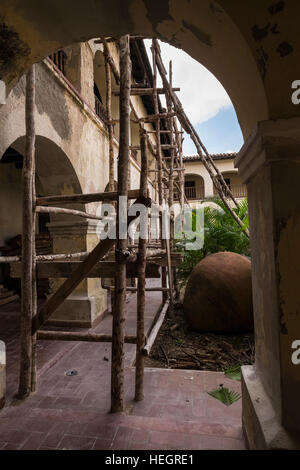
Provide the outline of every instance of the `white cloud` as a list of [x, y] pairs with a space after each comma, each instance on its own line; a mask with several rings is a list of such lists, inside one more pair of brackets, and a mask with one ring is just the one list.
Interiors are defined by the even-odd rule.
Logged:
[[[230, 99], [226, 91], [217, 79], [203, 66], [183, 51], [160, 41], [162, 56], [166, 68], [168, 71], [170, 59], [173, 63], [173, 86], [182, 88], [178, 94], [187, 115], [194, 125], [204, 122], [213, 117], [223, 108], [231, 105]], [[147, 47], [148, 53], [151, 45], [150, 39], [145, 41]]]

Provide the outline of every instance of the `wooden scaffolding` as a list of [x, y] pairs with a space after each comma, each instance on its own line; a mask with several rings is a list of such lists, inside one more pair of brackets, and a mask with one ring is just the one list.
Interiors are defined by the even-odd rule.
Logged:
[[[145, 236], [140, 236], [138, 246], [131, 246], [128, 240], [119, 236], [119, 227], [124, 210], [119, 201], [119, 196], [124, 196], [150, 209], [152, 203], [148, 191], [148, 177], [151, 170], [154, 175], [158, 206], [162, 207], [165, 201], [172, 207], [175, 194], [182, 210], [186, 200], [184, 190], [184, 167], [182, 149], [183, 129], [191, 136], [201, 160], [212, 178], [217, 191], [239, 225], [244, 226], [227, 201], [225, 194], [231, 197], [233, 204], [237, 205], [231, 192], [186, 115], [173, 87], [172, 62], [167, 73], [162, 60], [158, 40], [152, 40], [153, 80], [152, 86], [132, 86], [132, 77], [129, 34], [118, 39], [120, 61], [118, 67], [113, 58], [108, 45], [114, 38], [103, 38], [94, 42], [102, 43], [105, 60], [107, 124], [109, 140], [109, 192], [99, 193], [36, 197], [35, 184], [35, 65], [26, 74], [26, 150], [24, 159], [22, 196], [23, 202], [23, 240], [21, 257], [0, 257], [0, 263], [10, 263], [15, 277], [21, 277], [22, 290], [21, 309], [21, 353], [18, 397], [24, 399], [36, 390], [36, 340], [52, 340], [112, 342], [111, 379], [111, 412], [120, 412], [124, 411], [124, 343], [136, 344], [136, 374], [135, 397], [136, 401], [143, 400], [144, 358], [150, 351], [166, 313], [173, 314], [174, 285], [173, 281], [174, 267], [180, 256], [172, 252], [174, 223], [171, 223], [170, 239], [160, 239], [160, 243], [154, 243]], [[88, 219], [102, 219], [87, 212], [59, 207], [76, 203], [85, 204], [110, 200], [116, 204], [117, 238], [101, 240], [90, 253], [80, 253], [37, 256], [35, 245], [36, 213], [48, 213], [74, 215]], [[113, 323], [111, 335], [77, 332], [40, 330], [52, 314], [85, 278], [115, 278], [112, 290]], [[162, 293], [162, 308], [148, 338], [144, 328], [145, 294], [147, 290], [156, 290]], [[37, 281], [38, 277], [67, 278], [64, 282], [39, 309], [37, 303]], [[137, 294], [137, 327], [135, 336], [125, 336], [125, 304], [127, 291]], [[130, 153], [133, 149], [139, 151], [141, 158], [140, 190], [129, 190], [129, 177]], [[140, 118], [130, 97], [150, 95], [153, 101], [154, 114]], [[119, 117], [118, 121], [112, 119], [112, 75], [119, 86]], [[115, 192], [114, 155], [114, 126], [119, 123], [119, 146], [117, 188]], [[130, 142], [130, 126], [132, 120], [140, 126], [140, 145], [133, 148]], [[146, 278], [159, 276], [159, 267], [161, 267], [161, 287], [146, 289]], [[148, 152], [155, 156], [155, 169], [148, 169]], [[137, 287], [128, 287], [127, 278], [138, 278]], [[167, 109], [162, 109], [159, 97], [161, 93], [165, 95]], [[115, 261], [108, 261], [104, 258], [114, 248]], [[163, 88], [158, 88], [158, 76], [162, 79]], [[135, 218], [128, 217], [127, 228]], [[160, 234], [162, 229], [162, 220], [160, 216]], [[178, 120], [182, 127], [179, 131]]]

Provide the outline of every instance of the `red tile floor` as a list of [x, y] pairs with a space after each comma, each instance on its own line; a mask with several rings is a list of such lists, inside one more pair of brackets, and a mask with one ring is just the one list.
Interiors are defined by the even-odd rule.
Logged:
[[[241, 421], [241, 400], [227, 407], [207, 394], [208, 390], [218, 387], [221, 383], [240, 392], [240, 384], [225, 377], [222, 373], [199, 371], [190, 371], [159, 369], [145, 369], [145, 399], [137, 404], [134, 400], [134, 367], [135, 345], [126, 345], [125, 363], [126, 367], [125, 384], [126, 412], [122, 415], [109, 414], [110, 402], [110, 344], [46, 341], [38, 341], [38, 391], [28, 399], [22, 402], [16, 401], [13, 396], [17, 389], [19, 346], [18, 334], [19, 304], [15, 303], [0, 309], [0, 338], [7, 343], [7, 404], [0, 414], [0, 449], [57, 449], [124, 450], [129, 449], [184, 450], [212, 449], [245, 450]], [[146, 327], [148, 331], [160, 304], [161, 296], [157, 293], [147, 293]], [[126, 334], [135, 334], [136, 299], [134, 295], [128, 295]], [[94, 329], [98, 332], [108, 332], [112, 328], [110, 315]], [[77, 375], [67, 377], [66, 370], [77, 369]]]

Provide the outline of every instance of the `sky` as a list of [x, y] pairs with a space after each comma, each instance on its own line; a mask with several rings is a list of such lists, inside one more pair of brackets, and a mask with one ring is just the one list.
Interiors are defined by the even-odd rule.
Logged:
[[[220, 153], [235, 152], [239, 150], [243, 144], [243, 138], [234, 108], [228, 95], [223, 87], [217, 79], [203, 66], [181, 50], [160, 41], [162, 56], [166, 68], [168, 71], [170, 59], [173, 63], [173, 87], [181, 87], [181, 91], [177, 93], [183, 105], [185, 111], [195, 128], [207, 149], [211, 153]], [[184, 155], [196, 154], [196, 150], [193, 143], [186, 134], [183, 146]], [[145, 43], [149, 55], [150, 51], [151, 41], [146, 39]], [[158, 86], [162, 86], [160, 82]]]

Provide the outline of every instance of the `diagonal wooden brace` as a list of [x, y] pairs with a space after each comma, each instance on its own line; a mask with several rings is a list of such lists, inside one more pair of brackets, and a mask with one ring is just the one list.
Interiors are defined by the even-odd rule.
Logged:
[[[40, 309], [36, 316], [33, 318], [32, 325], [32, 334], [36, 333], [44, 323], [48, 320], [51, 315], [83, 280], [87, 277], [89, 273], [98, 261], [102, 259], [116, 243], [116, 240], [112, 239], [106, 239], [99, 242], [97, 246], [93, 249], [89, 255], [71, 275], [45, 303]], [[149, 208], [151, 204], [151, 199], [143, 197], [138, 197], [134, 204], [143, 204]], [[133, 216], [128, 218], [128, 226], [137, 216]]]

